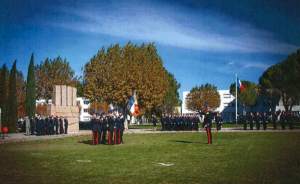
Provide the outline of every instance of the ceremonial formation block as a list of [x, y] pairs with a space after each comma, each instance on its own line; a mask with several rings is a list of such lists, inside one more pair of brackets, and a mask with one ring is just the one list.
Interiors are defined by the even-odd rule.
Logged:
[[48, 105], [47, 108], [47, 115], [56, 117], [57, 116], [67, 117], [69, 126], [68, 127], [68, 132], [78, 132], [79, 130], [79, 109], [77, 105], [77, 98], [76, 100], [77, 94], [77, 89], [69, 86], [61, 85], [55, 85], [53, 88], [52, 104]]

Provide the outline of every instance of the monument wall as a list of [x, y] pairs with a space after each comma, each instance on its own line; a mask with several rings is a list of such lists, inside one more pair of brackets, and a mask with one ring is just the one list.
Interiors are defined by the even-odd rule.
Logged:
[[53, 87], [52, 104], [47, 106], [47, 115], [56, 117], [57, 116], [67, 117], [69, 126], [68, 127], [68, 132], [79, 132], [79, 109], [77, 105], [77, 98], [76, 100], [77, 94], [77, 90], [76, 88], [64, 85], [56, 85]]

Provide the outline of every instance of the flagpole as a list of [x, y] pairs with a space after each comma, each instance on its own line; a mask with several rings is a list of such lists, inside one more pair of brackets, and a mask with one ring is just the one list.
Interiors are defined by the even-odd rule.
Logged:
[[237, 129], [237, 73], [235, 74], [236, 80], [236, 90], [235, 88], [236, 100], [235, 98], [236, 102], [236, 104], [235, 102], [236, 106], [236, 114], [235, 112], [236, 118], [236, 131]]

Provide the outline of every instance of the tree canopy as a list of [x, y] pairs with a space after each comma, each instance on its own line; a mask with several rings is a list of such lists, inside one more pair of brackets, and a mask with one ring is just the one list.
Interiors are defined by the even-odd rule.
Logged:
[[188, 110], [195, 111], [200, 113], [205, 111], [206, 107], [205, 106], [206, 103], [208, 103], [212, 111], [219, 107], [220, 105], [220, 96], [217, 90], [217, 87], [213, 85], [206, 83], [208, 84], [193, 87], [190, 92], [186, 97], [186, 105]]
[[53, 60], [46, 58], [45, 62], [41, 61], [40, 63], [35, 66], [36, 86], [36, 91], [37, 99], [44, 99], [47, 101], [52, 98], [53, 86], [56, 85], [65, 85], [69, 86], [76, 87], [78, 80], [73, 69], [70, 66], [69, 62], [67, 62], [65, 58], [64, 60], [59, 56]]
[[[259, 90], [259, 85], [256, 84], [252, 82], [248, 81], [241, 81], [243, 85], [246, 89], [245, 93], [244, 91], [243, 93], [238, 87], [237, 91], [238, 95], [238, 99], [243, 105], [243, 111], [246, 107], [250, 107], [256, 104], [258, 98]], [[230, 91], [231, 95], [235, 96], [236, 95], [235, 93], [236, 83], [234, 83], [230, 85]]]
[[7, 77], [9, 74], [9, 73], [5, 64], [2, 67], [1, 71], [0, 86], [0, 101], [1, 115], [2, 129], [5, 125], [6, 127], [8, 124], [7, 119], [8, 121], [7, 114], [7, 98], [8, 90], [7, 92], [8, 81]]
[[164, 70], [162, 59], [158, 54], [154, 43], [145, 45], [144, 42], [140, 47], [129, 42], [125, 46], [121, 47], [118, 45], [112, 45], [106, 49], [103, 47], [90, 61], [85, 64], [84, 70], [85, 88], [84, 92], [85, 96], [93, 101], [102, 100], [106, 101], [109, 105], [111, 103], [121, 108], [125, 109], [126, 106], [134, 90], [136, 91], [137, 98], [140, 108], [150, 109], [155, 105], [159, 106], [162, 105], [164, 97], [167, 91], [168, 81], [168, 75], [165, 69]]
[[17, 124], [16, 124], [18, 120], [18, 110], [17, 91], [17, 75], [16, 62], [18, 61], [15, 61], [13, 65], [11, 71], [10, 69], [9, 84], [8, 103], [7, 102], [8, 108], [7, 106], [8, 113], [7, 111], [8, 121], [8, 131], [11, 132], [15, 132], [16, 129], [17, 131]]
[[300, 101], [300, 49], [298, 49], [297, 52], [290, 55], [288, 57], [285, 61], [276, 64], [268, 68], [259, 79], [259, 83], [261, 86], [261, 91], [264, 96], [275, 99], [278, 101], [281, 99], [286, 111], [290, 111], [295, 103]]
[[26, 90], [26, 96], [25, 100], [26, 108], [26, 114], [27, 116], [31, 117], [35, 116], [36, 104], [36, 95], [35, 91], [36, 87], [35, 77], [34, 68], [34, 56], [32, 53], [30, 63], [28, 69], [27, 79]]

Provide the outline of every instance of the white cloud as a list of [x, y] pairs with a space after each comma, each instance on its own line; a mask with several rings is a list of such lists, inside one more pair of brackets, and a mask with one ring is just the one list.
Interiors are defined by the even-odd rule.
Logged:
[[52, 23], [52, 25], [76, 31], [117, 36], [127, 38], [130, 40], [141, 40], [147, 42], [155, 41], [156, 43], [178, 47], [217, 52], [238, 52], [288, 54], [297, 50], [297, 46], [277, 41], [272, 38], [272, 34], [262, 30], [255, 29], [245, 23], [232, 20], [222, 15], [205, 13], [201, 14], [197, 13], [186, 14], [184, 9], [180, 8], [176, 11], [170, 7], [164, 7], [162, 4], [159, 9], [148, 4], [139, 4], [136, 9], [131, 8], [128, 4], [119, 2], [116, 4], [112, 4], [108, 6], [103, 4], [96, 4], [92, 7], [83, 6], [79, 8], [61, 8], [59, 11], [74, 17], [78, 20], [74, 22], [63, 19], [58, 22]]

